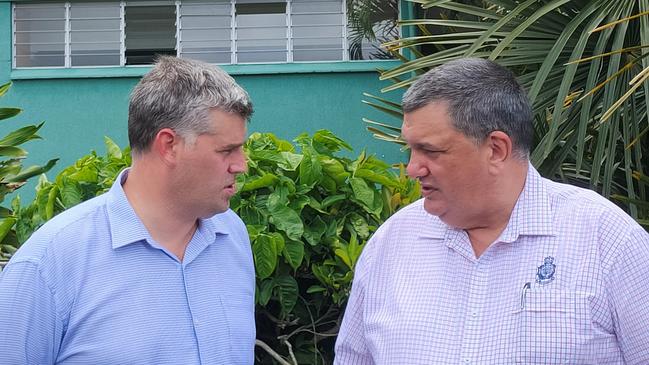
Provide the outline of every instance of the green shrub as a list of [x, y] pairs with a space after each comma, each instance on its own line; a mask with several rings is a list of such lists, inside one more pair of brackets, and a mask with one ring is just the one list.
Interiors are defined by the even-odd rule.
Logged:
[[[28, 141], [41, 138], [36, 134], [43, 124], [29, 125], [10, 132], [0, 140], [0, 203], [3, 203], [6, 196], [24, 185], [31, 177], [44, 173], [53, 167], [58, 159], [52, 159], [43, 166], [33, 166], [23, 169], [22, 160], [27, 156], [27, 152], [19, 146]], [[19, 244], [14, 227], [17, 221], [17, 216], [12, 210], [0, 205], [0, 260], [9, 258], [16, 250]], [[14, 117], [22, 111], [20, 108], [4, 107], [0, 109], [0, 121]], [[0, 97], [4, 96], [12, 84], [10, 82], [0, 86]], [[18, 204], [16, 201], [13, 205]]]
[[[354, 160], [336, 155], [342, 149], [352, 150], [350, 146], [328, 131], [322, 130], [311, 136], [304, 134], [297, 137], [294, 144], [277, 138], [271, 134], [252, 133], [244, 146], [248, 159], [249, 171], [237, 179], [238, 194], [231, 200], [231, 208], [241, 216], [249, 231], [257, 275], [256, 290], [256, 316], [258, 347], [256, 358], [257, 363], [271, 363], [279, 358], [290, 363], [312, 364], [331, 363], [333, 358], [333, 346], [350, 288], [354, 266], [368, 238], [383, 221], [398, 209], [419, 197], [419, 185], [406, 177], [402, 167], [398, 175], [384, 162], [363, 153]], [[41, 176], [34, 201], [26, 207], [16, 207], [20, 218], [17, 228], [18, 236], [22, 242], [37, 228], [60, 211], [109, 189], [118, 172], [131, 163], [127, 149], [122, 151], [107, 137], [106, 142], [108, 153], [104, 157], [92, 152], [61, 172], [52, 183]]]
[[36, 190], [36, 195], [33, 201], [27, 206], [20, 206], [20, 200], [14, 200], [14, 211], [18, 219], [16, 223], [16, 236], [21, 244], [25, 242], [34, 231], [55, 215], [81, 202], [89, 199], [107, 191], [112, 185], [119, 172], [131, 164], [130, 150], [127, 146], [123, 151], [109, 138], [105, 136], [106, 156], [98, 156], [95, 151], [81, 158], [72, 165], [61, 171], [53, 182], [47, 180], [46, 175], [41, 175]]
[[[402, 169], [400, 175], [395, 175], [387, 164], [362, 152], [355, 160], [336, 156], [337, 151], [352, 148], [328, 131], [320, 130], [310, 137], [304, 133], [295, 139], [299, 153], [291, 143], [278, 139], [270, 134], [252, 134], [245, 146], [249, 159], [249, 172], [245, 175], [241, 175], [238, 182], [240, 193], [230, 204], [246, 223], [250, 234], [257, 275], [257, 337], [290, 361], [308, 364], [331, 363], [333, 356], [333, 346], [351, 284], [353, 268], [367, 239], [382, 222], [399, 208], [419, 197], [419, 186], [406, 177]], [[266, 363], [271, 361], [263, 351], [257, 351], [257, 362]]]

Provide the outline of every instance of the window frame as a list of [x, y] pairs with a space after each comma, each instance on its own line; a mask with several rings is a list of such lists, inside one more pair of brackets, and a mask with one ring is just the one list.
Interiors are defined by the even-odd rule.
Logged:
[[[83, 78], [140, 77], [151, 69], [151, 65], [125, 65], [124, 34], [124, 12], [126, 1], [120, 1], [120, 20], [121, 26], [120, 66], [93, 65], [89, 66], [70, 66], [69, 44], [66, 40], [65, 66], [15, 67], [15, 33], [13, 28], [15, 19], [14, 8], [17, 3], [39, 3], [43, 1], [15, 0], [0, 0], [0, 2], [8, 3], [10, 12], [10, 60], [11, 68], [10, 75], [11, 79]], [[218, 63], [216, 64], [230, 74], [237, 75], [298, 73], [358, 72], [373, 72], [392, 68], [400, 64], [401, 60], [349, 60], [348, 54], [346, 16], [345, 12], [344, 19], [345, 26], [342, 39], [344, 43], [344, 54], [348, 56], [342, 60], [324, 61], [293, 61], [271, 62], [249, 63]], [[399, 18], [403, 19], [407, 15], [411, 13], [414, 7], [413, 3], [403, 0], [399, 0]], [[178, 11], [181, 0], [176, 0], [172, 2]], [[70, 31], [67, 25], [69, 18], [69, 13], [66, 17], [66, 32]], [[403, 28], [399, 30], [403, 35], [407, 28]], [[62, 2], [69, 5], [70, 0]], [[177, 22], [180, 15], [177, 10]], [[86, 0], [81, 2], [94, 2]], [[178, 36], [177, 42], [181, 42]], [[181, 48], [177, 45], [177, 51]], [[234, 0], [229, 1], [234, 4]], [[347, 3], [343, 0], [343, 5]]]

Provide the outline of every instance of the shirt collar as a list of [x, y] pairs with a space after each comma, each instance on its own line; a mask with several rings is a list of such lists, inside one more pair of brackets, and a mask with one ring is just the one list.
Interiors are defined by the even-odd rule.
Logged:
[[125, 169], [119, 174], [108, 193], [107, 206], [107, 214], [110, 227], [113, 250], [132, 243], [150, 239], [150, 235], [128, 201], [123, 189], [122, 185], [128, 177], [129, 169]]
[[504, 242], [514, 242], [520, 235], [539, 236], [550, 235], [555, 235], [552, 223], [552, 211], [550, 201], [550, 197], [548, 193], [546, 183], [535, 168], [529, 163], [528, 170], [524, 187], [516, 203], [507, 226], [501, 235], [500, 240]]
[[199, 219], [199, 228], [206, 236], [213, 237], [219, 234], [231, 234], [231, 222], [228, 222], [225, 216], [228, 212], [224, 212], [207, 219]]
[[[501, 235], [500, 240], [506, 242], [512, 242], [516, 240], [519, 235], [555, 235], [552, 223], [552, 215], [550, 199], [545, 182], [538, 172], [530, 163], [528, 169], [524, 187], [516, 203], [507, 226]], [[440, 224], [436, 221], [438, 218], [426, 212], [423, 206], [424, 198], [414, 203], [420, 205], [420, 213], [426, 216], [430, 222], [429, 229], [419, 231], [420, 237], [426, 239], [443, 239], [450, 235], [458, 233], [455, 231], [462, 231], [444, 224]]]
[[[107, 213], [109, 222], [112, 240], [112, 247], [115, 249], [140, 241], [153, 241], [148, 231], [128, 201], [122, 186], [128, 177], [129, 167], [119, 174], [108, 193]], [[224, 216], [226, 212], [207, 219], [200, 219], [197, 231], [204, 238], [208, 245], [214, 242], [217, 234], [230, 234], [230, 226]]]
[[448, 229], [452, 229], [450, 227], [443, 223], [441, 221], [438, 217], [433, 215], [429, 213], [425, 210], [424, 205], [425, 198], [421, 198], [421, 199], [413, 203], [418, 206], [416, 210], [418, 213], [422, 215], [422, 220], [426, 229], [417, 230], [420, 238], [425, 239], [441, 239], [445, 238]]

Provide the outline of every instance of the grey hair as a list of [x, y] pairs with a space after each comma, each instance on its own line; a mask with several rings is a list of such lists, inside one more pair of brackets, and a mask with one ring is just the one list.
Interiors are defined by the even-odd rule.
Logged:
[[447, 102], [448, 111], [454, 127], [466, 136], [474, 140], [478, 145], [493, 131], [501, 131], [507, 134], [512, 140], [514, 155], [521, 159], [528, 159], [533, 139], [533, 112], [525, 90], [517, 81], [512, 72], [492, 61], [478, 58], [462, 58], [444, 64], [432, 69], [420, 77], [407, 91], [403, 97], [403, 112], [408, 113], [414, 111], [434, 102]]
[[210, 110], [215, 109], [240, 115], [244, 120], [248, 120], [253, 112], [252, 103], [246, 91], [237, 84], [233, 78], [216, 66], [194, 60], [165, 56], [158, 58], [152, 70], [145, 75], [132, 91], [129, 104], [128, 125], [128, 135], [131, 148], [134, 152], [143, 152], [147, 150], [158, 132], [164, 128], [171, 128], [189, 143], [193, 144], [197, 136], [212, 132], [209, 116]]

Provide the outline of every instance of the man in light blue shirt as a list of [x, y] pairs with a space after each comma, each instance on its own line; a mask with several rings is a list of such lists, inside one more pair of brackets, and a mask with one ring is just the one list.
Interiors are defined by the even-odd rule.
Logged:
[[254, 269], [246, 227], [229, 208], [229, 199], [235, 192], [235, 176], [247, 169], [242, 147], [246, 136], [246, 122], [252, 112], [252, 105], [246, 92], [221, 70], [206, 63], [163, 56], [134, 89], [130, 99], [128, 128], [133, 160], [132, 168], [122, 172], [109, 192], [70, 209], [45, 224], [18, 250], [0, 276], [0, 364], [253, 364], [255, 335], [254, 312]]

